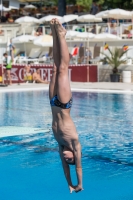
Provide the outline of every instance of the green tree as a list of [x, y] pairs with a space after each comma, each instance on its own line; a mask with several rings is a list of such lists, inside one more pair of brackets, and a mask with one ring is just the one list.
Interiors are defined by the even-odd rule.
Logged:
[[[94, 0], [98, 5], [101, 5], [102, 9], [103, 10], [107, 9], [120, 8], [124, 9], [131, 10], [133, 9], [133, 0]], [[70, 4], [83, 6], [84, 7], [84, 11], [86, 12], [90, 11], [90, 10], [93, 0], [56, 0], [52, 0], [53, 3], [58, 6], [59, 14], [60, 15], [61, 15], [67, 11], [65, 11], [66, 9], [66, 4]]]
[[83, 6], [84, 7], [84, 11], [87, 12], [89, 12], [91, 7], [92, 3], [93, 0], [76, 0], [76, 4], [80, 6]]
[[126, 1], [122, 0], [104, 0], [104, 3], [103, 1], [102, 6], [108, 8], [108, 9], [117, 8], [128, 9], [132, 10], [133, 6], [133, 0], [124, 0]]

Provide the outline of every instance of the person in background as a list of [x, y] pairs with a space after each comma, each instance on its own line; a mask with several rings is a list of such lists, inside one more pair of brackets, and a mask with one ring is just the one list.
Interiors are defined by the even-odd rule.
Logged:
[[10, 39], [9, 49], [10, 55], [14, 60], [15, 47], [12, 43], [12, 39]]
[[6, 23], [7, 21], [7, 19], [4, 13], [1, 17], [1, 23]]
[[118, 25], [115, 23], [107, 23], [108, 27], [106, 27], [105, 31], [106, 33], [110, 33], [116, 35], [117, 35], [118, 28], [116, 26]]
[[81, 65], [83, 63], [88, 63], [86, 64], [90, 63], [90, 61], [92, 58], [92, 53], [90, 49], [88, 48], [86, 48], [86, 50], [83, 54], [80, 61]]
[[43, 35], [42, 28], [43, 27], [39, 27], [36, 32], [35, 35], [36, 36], [38, 36]]
[[49, 83], [49, 82], [41, 79], [40, 73], [40, 69], [38, 68], [37, 67], [36, 72], [34, 72], [32, 76], [33, 80], [33, 82], [38, 83], [45, 83], [45, 84]]
[[28, 82], [32, 80], [31, 69], [31, 68], [30, 64], [29, 64], [25, 66], [24, 69], [23, 74], [25, 82]]
[[85, 59], [86, 57], [86, 63], [89, 64], [87, 63], [91, 64], [91, 61], [90, 61], [92, 58], [92, 53], [90, 49], [88, 48], [86, 48]]
[[113, 23], [111, 24], [116, 23], [117, 23], [117, 20], [112, 18], [111, 20], [110, 18], [110, 23]]
[[110, 33], [116, 35], [117, 35], [117, 26], [116, 28], [117, 24], [115, 23], [116, 22], [110, 24]]
[[7, 12], [6, 16], [5, 16], [7, 20], [10, 18], [10, 14], [11, 13]]
[[11, 85], [12, 83], [11, 77], [11, 73], [13, 58], [11, 56], [6, 53], [4, 53], [3, 56], [3, 62], [6, 69], [6, 83], [4, 84]]
[[85, 56], [85, 46], [84, 48], [83, 43], [81, 43], [79, 47], [79, 51], [78, 52], [79, 58], [78, 63], [81, 64], [83, 63]]
[[91, 32], [91, 33], [96, 34], [96, 25], [94, 24], [92, 29]]
[[95, 1], [94, 3], [93, 1], [92, 6], [90, 12], [90, 14], [94, 15], [98, 13], [98, 7]]

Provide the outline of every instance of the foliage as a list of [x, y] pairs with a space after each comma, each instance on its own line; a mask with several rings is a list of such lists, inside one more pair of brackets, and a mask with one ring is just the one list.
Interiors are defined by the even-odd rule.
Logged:
[[83, 6], [84, 8], [85, 13], [86, 12], [90, 11], [90, 10], [93, 0], [76, 0], [76, 4], [80, 6]]
[[58, 0], [53, 0], [52, 3], [53, 1], [54, 5], [56, 5], [57, 7], [58, 3]]
[[102, 6], [106, 8], [107, 9], [119, 8], [124, 9], [130, 9], [131, 11], [133, 1], [131, 0], [124, 0], [126, 1], [120, 0], [104, 0], [104, 3], [103, 1]]
[[70, 5], [71, 3], [71, 5], [75, 5], [76, 4], [76, 0], [66, 0], [66, 3]]
[[[68, 5], [73, 4], [71, 5], [76, 5], [83, 6], [84, 7], [84, 11], [87, 12], [90, 10], [93, 0], [62, 0], [67, 2], [65, 3]], [[53, 3], [57, 6], [58, 6], [58, 0], [52, 0]], [[105, 0], [98, 0], [102, 2]]]
[[124, 54], [126, 54], [128, 50], [128, 49], [125, 51], [119, 51], [121, 50], [117, 48], [116, 47], [114, 51], [111, 51], [109, 47], [108, 48], [106, 51], [108, 50], [110, 52], [111, 56], [111, 57], [102, 52], [102, 54], [106, 57], [100, 60], [103, 62], [105, 62], [105, 59], [107, 63], [111, 66], [112, 66], [113, 70], [113, 73], [117, 73], [118, 72], [118, 68], [121, 64], [125, 64], [127, 60], [127, 58], [123, 58]]
[[[67, 5], [79, 5], [84, 7], [84, 11], [86, 12], [90, 11], [91, 6], [93, 1], [97, 3], [97, 5], [100, 5], [101, 6], [101, 10], [103, 10], [117, 8], [127, 9], [131, 10], [133, 6], [133, 0], [61, 0], [65, 2], [66, 2]], [[50, 2], [48, 1], [44, 1], [45, 3], [47, 2], [48, 4], [52, 4], [58, 6], [58, 1], [60, 0], [51, 0]]]
[[97, 3], [98, 5], [102, 5], [105, 1], [106, 0], [98, 0]]

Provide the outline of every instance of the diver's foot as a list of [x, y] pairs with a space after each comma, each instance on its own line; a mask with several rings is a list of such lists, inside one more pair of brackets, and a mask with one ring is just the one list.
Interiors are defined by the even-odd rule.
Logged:
[[55, 25], [56, 31], [58, 35], [58, 36], [65, 37], [65, 36], [67, 32], [66, 30], [62, 25], [58, 19], [55, 19]]

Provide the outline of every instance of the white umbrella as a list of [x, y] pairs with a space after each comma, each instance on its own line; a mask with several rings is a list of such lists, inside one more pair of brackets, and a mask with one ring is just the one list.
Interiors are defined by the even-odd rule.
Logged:
[[15, 38], [12, 39], [12, 42], [15, 43], [22, 43], [32, 41], [38, 36], [28, 35], [22, 35], [20, 36], [19, 36]]
[[102, 33], [95, 35], [93, 39], [96, 40], [104, 41], [113, 40], [120, 40], [121, 38], [119, 36], [108, 33]]
[[77, 21], [82, 22], [101, 22], [102, 20], [102, 18], [98, 18], [93, 15], [89, 14], [85, 15], [83, 15], [78, 17], [77, 20]]
[[107, 13], [108, 15], [109, 10], [105, 10], [107, 11], [102, 11], [95, 15], [95, 17], [100, 18], [108, 18]]
[[132, 17], [132, 15], [130, 11], [128, 11], [121, 9], [112, 9], [111, 11], [110, 9], [106, 15], [107, 15], [107, 18], [122, 19], [131, 19]]
[[40, 46], [46, 47], [44, 46], [51, 47], [53, 46], [53, 37], [49, 35], [42, 35], [44, 36], [40, 36], [35, 39], [34, 38], [33, 44]]
[[53, 15], [48, 15], [44, 17], [43, 16], [40, 20], [39, 18], [40, 23], [48, 22], [52, 20], [54, 18], [61, 20], [62, 20], [62, 17], [61, 16]]
[[66, 23], [77, 19], [78, 17], [78, 15], [72, 14], [67, 14], [69, 15], [64, 15], [61, 20], [61, 23]]
[[27, 5], [23, 8], [26, 9], [36, 9], [37, 7], [33, 5]]
[[36, 15], [37, 17], [43, 14], [41, 13], [36, 13]]
[[14, 6], [9, 6], [10, 10], [14, 9], [15, 10], [19, 10], [19, 8]]
[[16, 20], [15, 21], [15, 22], [20, 24], [27, 23], [39, 23], [41, 22], [37, 19], [33, 17], [27, 16], [23, 16], [25, 17], [21, 17]]
[[78, 32], [76, 36], [74, 37], [78, 38], [82, 38], [91, 39], [95, 37], [95, 34], [86, 32]]
[[26, 56], [26, 52], [25, 43], [26, 43], [30, 41], [32, 41], [38, 36], [26, 35], [22, 35], [20, 36], [19, 36], [15, 38], [12, 39], [12, 42], [15, 43], [23, 43], [24, 45], [25, 54]]
[[12, 9], [4, 7], [1, 3], [0, 7], [0, 11], [10, 11]]
[[66, 38], [71, 38], [75, 37], [78, 33], [77, 31], [69, 30], [68, 30], [66, 34]]

